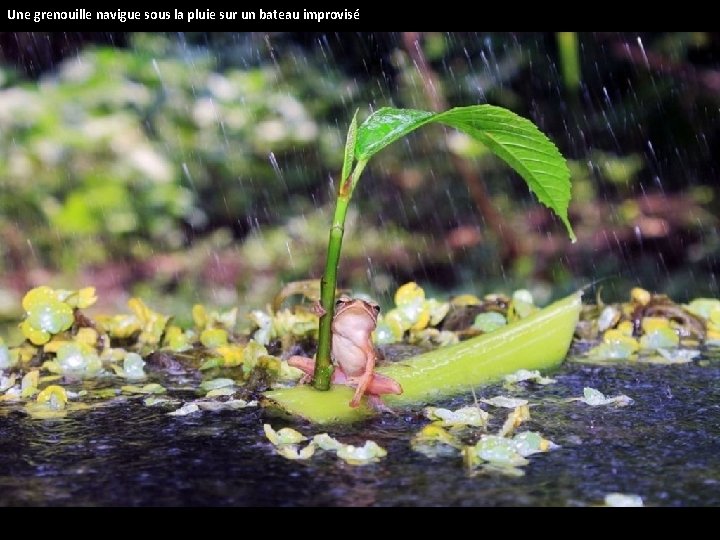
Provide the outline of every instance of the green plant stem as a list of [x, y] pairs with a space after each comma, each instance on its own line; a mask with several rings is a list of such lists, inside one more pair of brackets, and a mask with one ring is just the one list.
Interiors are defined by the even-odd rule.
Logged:
[[356, 184], [367, 162], [361, 159], [356, 165], [350, 177], [343, 179], [339, 188], [333, 220], [330, 232], [325, 270], [321, 280], [321, 304], [326, 313], [319, 320], [318, 348], [312, 384], [316, 390], [329, 390], [333, 369], [331, 358], [331, 326], [334, 313], [335, 293], [337, 286], [337, 273], [343, 238], [345, 221], [350, 200]]
[[561, 67], [561, 71], [565, 87], [569, 94], [576, 95], [581, 83], [581, 74], [580, 57], [579, 40], [576, 32], [556, 32], [556, 38], [558, 46]]

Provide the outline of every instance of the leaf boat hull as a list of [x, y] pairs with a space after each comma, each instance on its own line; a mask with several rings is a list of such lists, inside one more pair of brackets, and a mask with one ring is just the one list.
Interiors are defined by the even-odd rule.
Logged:
[[[479, 336], [457, 344], [437, 349], [388, 366], [378, 368], [377, 372], [396, 380], [403, 387], [403, 394], [383, 396], [383, 401], [393, 409], [427, 403], [467, 392], [476, 386], [495, 382], [520, 369], [547, 370], [555, 368], [562, 363], [570, 346], [581, 308], [581, 293], [577, 292], [542, 309], [526, 318], [508, 325], [491, 333]], [[306, 385], [271, 391], [265, 394], [267, 404], [315, 423], [349, 422], [369, 417], [374, 413], [364, 400], [360, 407], [354, 409], [348, 406], [354, 390], [348, 387], [335, 386], [329, 391], [319, 392]]]

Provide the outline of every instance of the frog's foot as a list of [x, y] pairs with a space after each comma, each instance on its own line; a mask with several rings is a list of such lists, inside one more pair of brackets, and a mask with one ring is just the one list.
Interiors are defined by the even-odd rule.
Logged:
[[398, 413], [386, 405], [382, 400], [380, 396], [372, 394], [367, 394], [368, 404], [376, 411], [380, 413], [387, 413], [391, 414], [395, 416], [399, 416], [399, 413]]
[[[377, 373], [372, 373], [369, 375], [364, 375], [359, 378], [348, 378], [346, 384], [353, 386], [357, 385], [356, 391], [349, 405], [354, 408], [358, 406], [363, 395], [367, 395], [370, 403], [374, 408], [382, 412], [393, 412], [380, 400], [379, 396], [386, 394], [402, 394], [403, 391], [401, 385], [391, 378]], [[367, 384], [363, 379], [368, 379]], [[364, 383], [364, 391], [362, 390]]]
[[357, 385], [356, 390], [352, 399], [350, 402], [350, 407], [354, 408], [358, 407], [363, 396], [367, 391], [374, 374], [371, 372], [367, 372], [358, 378], [349, 378], [348, 382], [352, 384], [357, 380]]
[[[356, 391], [349, 405], [353, 408], [359, 406], [362, 395], [367, 395], [368, 398], [380, 396], [386, 394], [402, 394], [402, 387], [392, 378], [373, 372], [368, 375], [364, 375], [360, 377], [349, 377], [344, 373], [340, 367], [336, 367], [332, 380], [334, 384], [342, 384], [353, 387], [356, 387]], [[363, 378], [368, 380], [363, 392], [362, 386], [364, 382]]]

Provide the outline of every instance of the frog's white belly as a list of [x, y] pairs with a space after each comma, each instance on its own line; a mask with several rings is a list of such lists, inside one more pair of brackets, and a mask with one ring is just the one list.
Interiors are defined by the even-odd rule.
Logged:
[[332, 356], [334, 360], [342, 369], [348, 377], [358, 377], [364, 374], [366, 370], [367, 360], [366, 352], [352, 341], [342, 335], [334, 334], [332, 340]]

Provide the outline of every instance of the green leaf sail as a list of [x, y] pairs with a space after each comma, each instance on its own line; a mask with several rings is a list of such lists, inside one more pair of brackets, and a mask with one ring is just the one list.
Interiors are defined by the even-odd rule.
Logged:
[[456, 108], [435, 116], [434, 120], [454, 127], [479, 140], [523, 177], [540, 201], [555, 212], [564, 223], [573, 242], [575, 237], [567, 216], [568, 207], [571, 195], [570, 186], [570, 173], [565, 160], [556, 147], [532, 122], [505, 109], [488, 105]]
[[477, 105], [456, 108], [437, 114], [416, 110], [382, 108], [366, 119], [358, 129], [355, 150], [356, 158], [366, 160], [401, 137], [430, 122], [439, 122], [464, 132], [481, 142], [514, 169], [524, 179], [540, 201], [555, 212], [566, 226], [570, 238], [575, 242], [575, 236], [567, 216], [568, 207], [571, 195], [570, 184], [570, 173], [565, 160], [556, 147], [532, 122], [506, 109], [490, 105]]
[[[452, 346], [443, 347], [391, 365], [378, 368], [377, 372], [395, 379], [403, 388], [403, 395], [383, 395], [383, 401], [392, 408], [432, 401], [467, 392], [475, 386], [493, 382], [520, 369], [550, 369], [558, 366], [566, 356], [578, 319], [581, 306], [581, 293], [575, 293], [523, 319], [510, 324], [491, 333], [476, 337]], [[345, 422], [359, 420], [372, 414], [364, 399], [361, 407], [354, 409], [348, 406], [354, 392], [352, 388], [335, 385], [328, 391], [319, 392], [303, 384], [294, 388], [271, 391], [265, 394], [270, 404], [316, 423]]]
[[347, 136], [344, 157], [343, 166], [341, 176], [341, 181], [345, 181], [351, 172], [354, 157], [357, 132], [357, 117], [358, 111], [356, 110], [350, 125]]
[[372, 114], [362, 123], [358, 129], [356, 137], [355, 156], [360, 160], [368, 160], [375, 154], [398, 139], [433, 120], [436, 115], [430, 112], [410, 109], [399, 109], [384, 107]]

